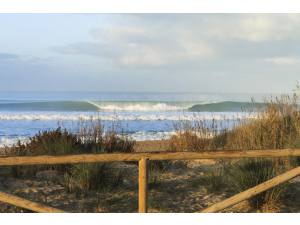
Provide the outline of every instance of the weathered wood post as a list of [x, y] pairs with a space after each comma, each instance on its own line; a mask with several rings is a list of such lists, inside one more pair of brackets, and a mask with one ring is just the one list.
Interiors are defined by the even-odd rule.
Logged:
[[144, 157], [139, 160], [139, 204], [138, 202], [139, 208], [139, 213], [146, 213], [147, 211], [147, 184], [148, 176], [147, 163], [148, 159]]

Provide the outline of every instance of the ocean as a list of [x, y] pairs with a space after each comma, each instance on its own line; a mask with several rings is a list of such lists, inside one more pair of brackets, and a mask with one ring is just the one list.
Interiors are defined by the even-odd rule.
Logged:
[[30, 137], [41, 131], [55, 129], [59, 126], [75, 133], [78, 128], [79, 122], [83, 120], [100, 119], [104, 125], [108, 127], [117, 122], [118, 131], [123, 133], [136, 140], [156, 140], [168, 137], [174, 133], [174, 124], [180, 120], [188, 120], [192, 121], [196, 119], [211, 121], [233, 120], [239, 118], [245, 118], [249, 115], [241, 110], [242, 107], [250, 103], [252, 97], [258, 102], [262, 102], [264, 95], [260, 94], [216, 94], [194, 93], [128, 93], [80, 92], [0, 92], [0, 146], [10, 146], [19, 140], [25, 141]]

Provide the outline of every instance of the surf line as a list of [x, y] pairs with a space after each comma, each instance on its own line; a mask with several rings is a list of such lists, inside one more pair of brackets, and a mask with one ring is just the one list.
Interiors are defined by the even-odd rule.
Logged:
[[99, 112], [101, 110], [101, 106], [91, 101], [89, 101], [87, 100], [86, 102], [96, 107], [98, 110]]

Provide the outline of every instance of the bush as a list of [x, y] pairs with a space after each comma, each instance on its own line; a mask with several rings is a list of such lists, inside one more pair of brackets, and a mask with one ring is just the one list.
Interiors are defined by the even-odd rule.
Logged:
[[224, 167], [222, 166], [215, 168], [211, 171], [208, 171], [206, 176], [205, 178], [208, 190], [211, 192], [218, 192], [225, 189], [228, 185], [228, 184], [226, 181], [226, 176], [224, 172]]
[[[228, 185], [232, 185], [233, 190], [237, 192], [241, 192], [264, 182], [278, 175], [284, 171], [286, 167], [284, 162], [278, 159], [274, 160], [268, 159], [263, 159], [258, 159], [242, 160], [236, 163], [225, 170], [228, 177]], [[274, 187], [249, 199], [250, 206], [255, 210], [266, 212], [276, 210], [280, 201], [281, 193], [285, 190], [286, 186], [285, 184]]]
[[171, 161], [151, 161], [148, 163], [149, 175], [148, 182], [149, 188], [152, 188], [157, 187], [160, 183], [160, 175], [165, 172], [171, 167], [172, 163]]
[[[224, 118], [224, 122], [217, 122], [216, 120], [208, 121], [200, 121], [196, 120], [192, 121], [180, 121], [175, 124], [176, 135], [171, 137], [169, 146], [169, 150], [174, 151], [191, 151], [214, 150], [244, 150], [267, 149], [279, 149], [300, 147], [300, 114], [299, 107], [297, 104], [299, 100], [297, 95], [290, 96], [283, 96], [276, 98], [271, 98], [266, 100], [264, 108], [257, 108], [256, 111], [244, 112], [254, 116], [255, 119], [237, 119], [233, 122], [230, 122]], [[229, 131], [228, 127], [231, 125], [233, 126]]]
[[[40, 132], [26, 143], [22, 144], [20, 142], [12, 148], [10, 154], [17, 156], [50, 155], [85, 154], [83, 153], [106, 153], [121, 152], [126, 153], [133, 152], [135, 142], [129, 139], [125, 136], [119, 135], [112, 129], [104, 132], [103, 126], [99, 123], [95, 124], [91, 122], [88, 126], [80, 127], [80, 132], [77, 134], [73, 134], [60, 128], [50, 131]], [[81, 191], [85, 193], [90, 190], [98, 190], [107, 187], [114, 187], [121, 183], [122, 172], [117, 169], [112, 170], [111, 166], [105, 163], [99, 164], [70, 165], [38, 166], [18, 166], [12, 168], [12, 174], [17, 177], [22, 177], [35, 176], [38, 171], [45, 170], [57, 170], [64, 175], [64, 183], [68, 190], [77, 192]]]
[[225, 147], [227, 149], [235, 149], [239, 150], [244, 149], [278, 149], [299, 147], [300, 139], [300, 112], [297, 104], [298, 98], [286, 96], [282, 96], [281, 98], [276, 98], [267, 102], [265, 110], [257, 113], [257, 119], [250, 121], [241, 121], [227, 136]]
[[200, 121], [196, 120], [192, 121], [180, 121], [174, 124], [174, 127], [177, 133], [171, 137], [169, 141], [169, 151], [194, 151], [209, 150], [213, 148], [212, 143], [213, 145], [212, 138], [213, 134], [217, 132], [217, 125], [216, 120], [212, 120], [212, 122], [208, 124], [209, 123], [205, 121]]
[[65, 186], [69, 192], [76, 192], [85, 193], [91, 190], [100, 190], [108, 188], [115, 188], [122, 184], [123, 180], [123, 175], [122, 171], [115, 168], [111, 167], [111, 165], [106, 163], [100, 163], [98, 164], [84, 164], [72, 166], [71, 169], [67, 171], [64, 175], [65, 181]]
[[176, 136], [172, 136], [170, 139], [169, 148], [171, 151], [191, 151], [206, 150], [210, 148], [211, 140], [207, 138], [199, 138], [197, 135], [190, 131], [179, 132]]
[[[76, 135], [70, 133], [66, 130], [62, 130], [61, 128], [57, 128], [56, 130], [39, 132], [38, 134], [30, 138], [28, 142], [23, 144], [19, 141], [16, 145], [11, 148], [10, 154], [16, 156], [26, 156], [49, 155], [55, 155], [76, 154], [80, 153], [82, 144], [81, 140], [78, 139]], [[65, 172], [71, 166], [67, 165], [42, 165], [40, 166], [18, 166], [12, 167], [12, 173], [15, 177], [34, 176], [38, 171], [45, 170], [57, 170], [61, 172]]]
[[[299, 102], [298, 96], [295, 94], [291, 96], [285, 95], [280, 97], [267, 99], [264, 104], [266, 106], [247, 113], [254, 116], [255, 119], [237, 119], [230, 130], [227, 128], [229, 124], [219, 123], [213, 120], [212, 122], [202, 121], [180, 121], [175, 127], [177, 134], [170, 139], [169, 149], [172, 151], [181, 151], [226, 150], [253, 150], [274, 149], [295, 148], [300, 147], [300, 114], [298, 102]], [[217, 191], [223, 181], [222, 177], [227, 176], [227, 180], [225, 185], [232, 188], [236, 193], [257, 185], [281, 173], [286, 169], [290, 169], [292, 165], [299, 164], [300, 160], [290, 160], [292, 159], [278, 160], [257, 159], [253, 160], [243, 160], [232, 166], [225, 165], [223, 170], [228, 172], [215, 171], [208, 175], [208, 180], [210, 180], [209, 189], [212, 191]], [[250, 200], [250, 204], [254, 209], [267, 211], [271, 208], [276, 206], [284, 189], [283, 186], [279, 186], [256, 196]]]
[[12, 154], [17, 155], [23, 156], [46, 155], [63, 155], [73, 153], [79, 153], [82, 148], [82, 141], [74, 134], [69, 133], [65, 128], [64, 130], [59, 127], [55, 130], [39, 132], [38, 134], [30, 138], [28, 142], [23, 144], [19, 141], [17, 145], [12, 148]]

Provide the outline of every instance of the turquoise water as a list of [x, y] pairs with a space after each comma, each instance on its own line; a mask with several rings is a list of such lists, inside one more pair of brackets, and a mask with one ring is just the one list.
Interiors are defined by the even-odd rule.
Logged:
[[118, 121], [119, 130], [125, 132], [134, 139], [139, 140], [150, 140], [166, 138], [174, 132], [174, 123], [179, 120], [189, 120], [200, 119], [208, 122], [214, 119], [218, 121], [226, 120], [233, 120], [233, 118], [243, 118], [247, 115], [240, 111], [242, 107], [249, 105], [250, 97], [254, 97], [258, 102], [262, 101], [264, 95], [254, 94], [216, 94], [194, 93], [127, 93], [75, 92], [70, 93], [60, 92], [45, 92], [41, 93], [35, 92], [0, 92], [0, 145], [10, 145], [14, 143], [19, 139], [24, 140], [42, 130], [49, 130], [61, 126], [70, 130], [76, 132], [80, 120], [100, 119], [106, 126], [110, 126], [111, 122]]

